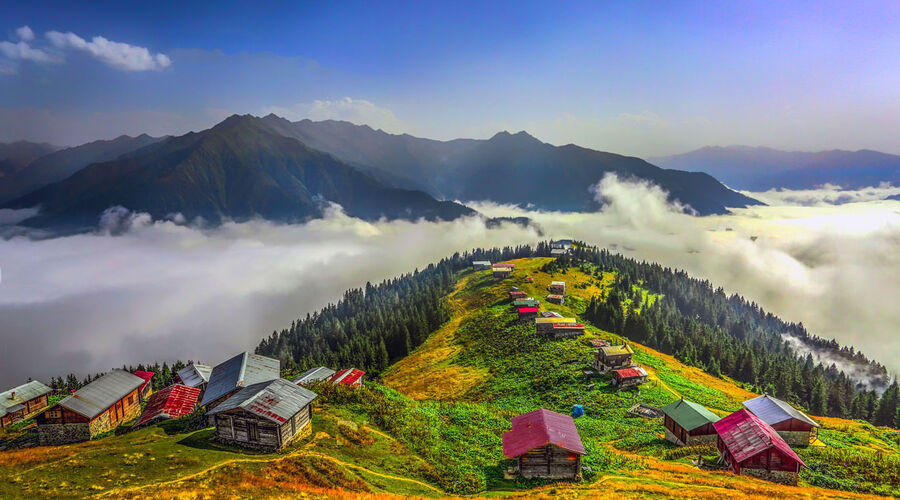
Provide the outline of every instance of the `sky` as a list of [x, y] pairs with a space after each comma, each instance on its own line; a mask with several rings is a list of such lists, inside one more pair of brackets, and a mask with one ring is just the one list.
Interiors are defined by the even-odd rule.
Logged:
[[550, 144], [571, 143], [624, 154], [651, 156], [679, 153], [708, 145], [748, 144], [795, 150], [873, 149], [900, 154], [895, 131], [900, 129], [900, 4], [893, 2], [501, 2], [285, 2], [249, 3], [118, 2], [33, 2], [0, 3], [0, 142], [24, 139], [70, 145], [126, 134], [179, 134], [208, 127], [232, 113], [279, 114], [291, 119], [343, 119], [390, 131], [440, 139], [463, 137], [487, 138], [500, 130], [526, 130]]

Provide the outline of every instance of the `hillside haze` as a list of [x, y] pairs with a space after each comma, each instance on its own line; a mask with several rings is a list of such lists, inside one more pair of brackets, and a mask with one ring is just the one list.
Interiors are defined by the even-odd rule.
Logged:
[[652, 162], [672, 169], [707, 172], [733, 188], [760, 191], [776, 188], [809, 189], [826, 184], [834, 184], [849, 189], [857, 189], [885, 182], [900, 186], [900, 156], [869, 150], [848, 151], [844, 150], [834, 150], [815, 152], [784, 151], [762, 147], [734, 146], [721, 147], [716, 146], [703, 148], [683, 154], [662, 157], [650, 158]]

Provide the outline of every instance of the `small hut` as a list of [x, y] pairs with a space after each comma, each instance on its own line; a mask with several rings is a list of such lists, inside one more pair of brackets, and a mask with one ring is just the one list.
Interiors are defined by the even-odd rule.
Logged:
[[503, 434], [502, 439], [504, 456], [516, 459], [518, 475], [526, 478], [577, 479], [581, 477], [581, 456], [586, 454], [572, 417], [544, 409], [540, 409], [514, 417], [511, 422], [511, 430]]
[[324, 380], [330, 379], [335, 373], [335, 371], [326, 367], [321, 366], [319, 367], [311, 368], [291, 381], [298, 385], [305, 385]]
[[52, 389], [39, 381], [30, 381], [24, 384], [0, 393], [0, 429], [12, 424], [30, 418], [48, 407], [48, 396]]
[[625, 389], [642, 385], [647, 382], [648, 376], [647, 372], [641, 367], [631, 367], [629, 368], [618, 369], [612, 371], [612, 383], [620, 389]]
[[744, 402], [743, 406], [775, 430], [790, 446], [808, 446], [817, 436], [820, 425], [805, 414], [786, 402], [768, 395], [762, 395]]
[[605, 372], [611, 369], [616, 369], [628, 367], [632, 366], [632, 360], [633, 350], [628, 344], [623, 345], [609, 346], [601, 346], [595, 353], [594, 360], [591, 366], [600, 373]]
[[549, 291], [554, 294], [558, 294], [563, 295], [565, 294], [566, 286], [566, 281], [552, 281], [549, 287]]
[[713, 426], [720, 418], [716, 415], [701, 405], [684, 399], [680, 399], [669, 404], [661, 409], [664, 415], [664, 422], [666, 439], [675, 444], [681, 446], [710, 445], [716, 443], [717, 435]]
[[243, 447], [270, 451], [283, 448], [296, 439], [309, 435], [311, 431], [311, 403], [317, 397], [316, 393], [285, 380], [280, 378], [254, 384], [242, 389], [209, 412], [214, 420], [216, 429], [215, 438], [220, 441]]
[[190, 387], [201, 387], [201, 388], [207, 384], [212, 371], [212, 367], [208, 365], [196, 363], [191, 363], [177, 372], [178, 377], [183, 385]]
[[499, 279], [505, 279], [510, 277], [514, 268], [508, 267], [498, 267], [494, 266], [492, 270], [492, 274], [494, 278]]
[[334, 374], [330, 379], [331, 382], [338, 385], [357, 386], [361, 386], [364, 380], [365, 371], [353, 368], [341, 370]]
[[151, 395], [135, 426], [141, 426], [151, 424], [163, 420], [182, 417], [194, 411], [202, 391], [197, 387], [190, 387], [180, 384], [173, 384]]
[[563, 295], [555, 294], [549, 294], [546, 298], [548, 302], [559, 305], [563, 305], [564, 303], [564, 297]]
[[492, 265], [490, 261], [474, 261], [472, 262], [473, 270], [477, 271], [491, 269]]
[[806, 467], [805, 463], [800, 459], [783, 438], [770, 426], [746, 409], [741, 409], [712, 424], [718, 435], [717, 444], [720, 461], [726, 464], [735, 474], [742, 474], [789, 485], [797, 485], [800, 467]]
[[519, 320], [525, 322], [531, 321], [538, 318], [539, 310], [537, 307], [521, 307], [517, 309], [517, 311]]

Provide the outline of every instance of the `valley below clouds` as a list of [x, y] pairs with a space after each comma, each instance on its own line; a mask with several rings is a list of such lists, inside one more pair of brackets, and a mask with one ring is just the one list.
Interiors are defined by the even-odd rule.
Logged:
[[[607, 177], [592, 190], [608, 204], [599, 213], [548, 213], [486, 203], [468, 204], [487, 216], [527, 216], [535, 223], [530, 227], [506, 224], [488, 229], [483, 217], [469, 217], [450, 222], [367, 222], [348, 217], [335, 206], [325, 218], [300, 225], [284, 225], [263, 221], [231, 222], [210, 230], [176, 221], [154, 221], [146, 216], [113, 211], [95, 233], [40, 239], [18, 236], [0, 240], [0, 334], [5, 356], [0, 382], [3, 386], [74, 372], [82, 376], [125, 364], [192, 359], [212, 363], [241, 350], [254, 348], [263, 337], [341, 297], [344, 290], [412, 271], [453, 253], [473, 248], [533, 243], [555, 237], [572, 237], [633, 257], [683, 269], [731, 293], [739, 293], [788, 321], [801, 322], [813, 333], [857, 348], [895, 372], [900, 371], [900, 318], [895, 303], [900, 294], [900, 202], [874, 199], [870, 192], [778, 192], [759, 197], [770, 205], [736, 210], [729, 216], [691, 217], [665, 201], [665, 194], [656, 187]], [[18, 222], [20, 214], [0, 212], [0, 225]], [[837, 196], [845, 202], [839, 206], [828, 202]]]

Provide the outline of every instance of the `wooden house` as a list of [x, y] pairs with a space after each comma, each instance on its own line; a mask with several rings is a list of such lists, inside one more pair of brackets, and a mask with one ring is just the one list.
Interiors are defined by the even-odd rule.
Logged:
[[566, 283], [563, 281], [552, 281], [549, 287], [549, 291], [553, 294], [565, 295]]
[[173, 418], [178, 418], [189, 414], [195, 410], [202, 390], [198, 387], [190, 387], [180, 384], [174, 384], [152, 394], [149, 398], [135, 426], [142, 426]]
[[243, 447], [270, 451], [283, 448], [296, 439], [308, 436], [311, 432], [311, 404], [318, 394], [284, 379], [278, 379], [253, 384], [243, 388], [209, 412], [215, 424], [215, 438], [222, 442]]
[[37, 416], [39, 441], [41, 445], [50, 445], [65, 444], [89, 440], [99, 434], [112, 430], [122, 423], [138, 416], [141, 412], [139, 387], [146, 382], [143, 379], [123, 370], [116, 369], [96, 379]]
[[703, 406], [687, 400], [681, 399], [668, 404], [661, 409], [664, 415], [664, 422], [666, 439], [675, 444], [682, 446], [711, 445], [716, 443], [718, 437], [713, 426], [720, 418]]
[[154, 372], [138, 370], [131, 373], [141, 378], [145, 381], [139, 388], [142, 400], [146, 401], [149, 397], [152, 390], [152, 379], [155, 374]]
[[324, 380], [330, 379], [335, 373], [335, 371], [326, 367], [320, 366], [308, 370], [291, 381], [294, 383], [301, 386]]
[[473, 270], [478, 271], [483, 270], [487, 270], [491, 269], [492, 265], [490, 261], [474, 261], [472, 262]]
[[555, 294], [549, 294], [546, 298], [548, 302], [559, 305], [563, 305], [564, 303], [564, 297], [563, 295]]
[[609, 370], [623, 368], [632, 366], [632, 362], [633, 350], [628, 344], [623, 345], [609, 346], [602, 346], [596, 350], [592, 367], [599, 372], [603, 373]]
[[557, 323], [552, 325], [552, 328], [550, 332], [553, 338], [562, 338], [583, 335], [585, 330], [584, 324], [576, 323]]
[[514, 291], [510, 291], [509, 294], [511, 300], [516, 300], [523, 299], [527, 298], [527, 293], [523, 291], [519, 291], [518, 290]]
[[577, 320], [575, 318], [553, 317], [542, 317], [535, 320], [536, 330], [536, 334], [553, 334], [553, 324], [577, 324]]
[[529, 298], [514, 300], [512, 303], [512, 307], [516, 308], [523, 307], [539, 307], [541, 302], [533, 298], [529, 297]]
[[511, 430], [502, 435], [503, 454], [508, 458], [516, 459], [516, 474], [526, 478], [576, 479], [581, 477], [581, 457], [586, 453], [572, 417], [543, 409], [540, 409], [514, 417], [511, 422]]
[[805, 463], [800, 459], [787, 443], [774, 429], [748, 410], [742, 409], [712, 424], [718, 435], [716, 444], [719, 452], [719, 460], [728, 466], [734, 473], [747, 475], [784, 484], [796, 485], [801, 467], [806, 467]]
[[331, 382], [338, 385], [357, 386], [361, 386], [364, 380], [365, 371], [353, 368], [341, 370], [334, 374], [330, 379]]
[[508, 267], [499, 267], [495, 266], [492, 270], [493, 277], [499, 279], [505, 279], [510, 277], [514, 268]]
[[788, 403], [768, 395], [762, 395], [744, 402], [743, 406], [764, 422], [772, 427], [790, 446], [808, 446], [817, 436], [820, 425], [805, 414]]
[[0, 393], [0, 428], [4, 428], [17, 422], [30, 418], [48, 407], [48, 395], [53, 391], [49, 387], [38, 381], [30, 381], [24, 384]]
[[647, 372], [642, 367], [631, 367], [614, 370], [612, 372], [612, 383], [620, 389], [624, 389], [639, 386], [646, 382], [648, 378]]
[[211, 409], [244, 387], [261, 382], [269, 381], [280, 378], [280, 361], [278, 360], [247, 352], [243, 352], [218, 365], [213, 368], [200, 405]]
[[201, 388], [207, 384], [212, 371], [212, 367], [208, 365], [196, 363], [191, 363], [177, 372], [178, 377], [183, 385], [190, 387], [201, 387]]
[[539, 311], [538, 307], [519, 307], [517, 310], [519, 320], [524, 322], [531, 321], [538, 318]]

